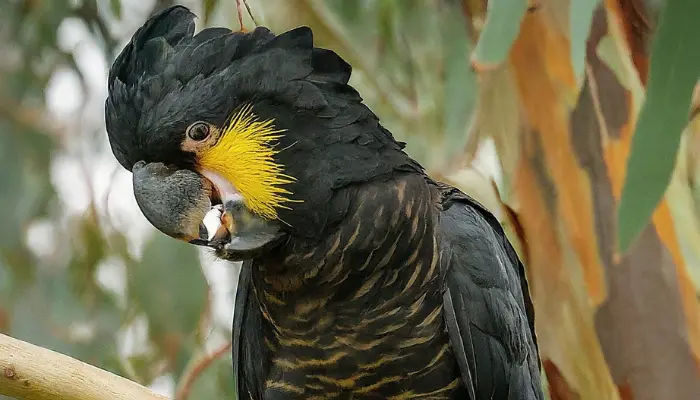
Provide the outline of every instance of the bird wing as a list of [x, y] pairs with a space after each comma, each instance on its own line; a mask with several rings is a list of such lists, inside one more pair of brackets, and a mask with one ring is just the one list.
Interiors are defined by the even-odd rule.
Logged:
[[467, 195], [452, 187], [441, 185], [443, 197], [439, 226], [441, 261], [441, 269], [444, 281], [444, 311], [451, 343], [471, 399], [544, 400], [540, 382], [539, 360], [534, 327], [534, 314], [523, 266], [505, 235], [500, 223], [486, 208]]
[[258, 301], [252, 286], [252, 274], [253, 268], [251, 261], [246, 261], [242, 265], [238, 280], [234, 312], [234, 317], [232, 333], [232, 350], [233, 368], [237, 398], [242, 399], [263, 399], [264, 385], [269, 366], [269, 356], [267, 348], [263, 341], [263, 329], [262, 316]]

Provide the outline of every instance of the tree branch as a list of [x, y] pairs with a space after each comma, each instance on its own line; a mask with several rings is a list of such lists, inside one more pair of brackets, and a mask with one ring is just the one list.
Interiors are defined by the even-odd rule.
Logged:
[[149, 389], [134, 382], [67, 356], [0, 334], [0, 394], [24, 400], [68, 399], [73, 400], [164, 400], [168, 398], [156, 394]]
[[200, 357], [196, 362], [188, 366], [187, 370], [186, 370], [177, 390], [175, 398], [177, 400], [186, 400], [189, 396], [195, 381], [200, 375], [220, 357], [222, 356], [231, 349], [232, 343], [228, 341], [211, 353]]

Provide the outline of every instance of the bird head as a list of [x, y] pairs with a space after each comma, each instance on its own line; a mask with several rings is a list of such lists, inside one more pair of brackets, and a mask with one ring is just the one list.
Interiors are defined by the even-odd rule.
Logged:
[[[246, 33], [220, 28], [207, 28], [195, 34], [195, 15], [184, 6], [173, 6], [151, 17], [135, 34], [114, 62], [109, 74], [108, 95], [105, 105], [106, 127], [113, 154], [122, 166], [132, 171], [135, 197], [142, 212], [153, 225], [167, 235], [193, 243], [228, 249], [229, 258], [245, 259], [287, 238], [314, 237], [341, 218], [344, 207], [334, 194], [348, 185], [392, 174], [410, 161], [402, 150], [404, 146], [379, 124], [377, 117], [363, 104], [360, 96], [348, 83], [352, 67], [333, 51], [314, 47], [312, 29], [303, 26], [276, 36], [263, 26]], [[213, 208], [219, 207], [223, 230], [209, 233], [201, 220]]]

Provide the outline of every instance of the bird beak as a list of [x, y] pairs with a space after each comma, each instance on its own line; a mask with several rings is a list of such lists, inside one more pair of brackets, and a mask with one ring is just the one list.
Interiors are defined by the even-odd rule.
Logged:
[[242, 260], [254, 254], [258, 254], [263, 250], [268, 248], [281, 237], [279, 226], [276, 222], [269, 221], [250, 212], [242, 200], [235, 200], [224, 203], [220, 219], [221, 225], [215, 232], [210, 241], [209, 245], [217, 250], [219, 254], [230, 260]]
[[245, 206], [244, 199], [230, 186], [213, 177], [215, 182], [195, 171], [167, 166], [161, 163], [146, 163], [142, 161], [132, 167], [134, 192], [137, 203], [144, 215], [154, 227], [169, 236], [192, 244], [211, 247], [223, 258], [231, 260], [242, 260], [251, 258], [268, 248], [281, 236], [278, 224], [254, 214]]

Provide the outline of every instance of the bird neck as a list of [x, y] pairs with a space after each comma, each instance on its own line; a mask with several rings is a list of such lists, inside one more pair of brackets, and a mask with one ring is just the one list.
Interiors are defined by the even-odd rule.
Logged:
[[296, 316], [309, 318], [320, 311], [326, 314], [330, 311], [359, 315], [358, 311], [392, 303], [401, 295], [409, 296], [424, 291], [424, 285], [436, 282], [439, 275], [437, 241], [434, 232], [436, 210], [433, 186], [421, 175], [407, 175], [404, 179], [364, 185], [355, 189], [355, 199], [345, 218], [327, 238], [313, 246], [302, 243], [289, 244], [286, 250], [257, 261], [254, 267], [254, 287], [265, 316], [273, 321], [273, 325], [284, 325], [280, 320]]

